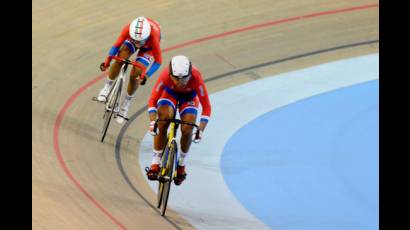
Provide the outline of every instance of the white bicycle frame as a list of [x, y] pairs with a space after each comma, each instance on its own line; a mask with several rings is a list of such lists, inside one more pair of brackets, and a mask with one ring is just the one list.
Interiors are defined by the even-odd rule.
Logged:
[[[115, 92], [119, 86], [120, 79], [122, 79], [123, 85], [123, 89], [126, 82], [126, 78], [125, 77], [127, 69], [126, 70], [125, 68], [126, 64], [128, 69], [128, 67], [129, 64], [123, 63], [120, 70], [119, 75], [115, 81], [113, 86], [109, 94], [108, 99], [106, 102], [105, 106], [107, 111], [110, 111], [109, 105], [112, 99], [114, 101], [113, 92]], [[121, 104], [123, 91], [122, 89], [119, 98], [118, 105], [115, 105], [114, 108], [114, 117], [116, 117], [119, 111], [119, 107], [118, 109], [119, 104]], [[138, 48], [134, 54], [129, 57], [130, 58], [134, 55], [138, 56], [140, 49]], [[147, 69], [149, 69], [152, 64], [152, 61], [151, 63]]]
[[109, 94], [108, 99], [105, 104], [106, 109], [107, 111], [111, 111], [111, 109], [114, 109], [114, 116], [118, 115], [119, 109], [116, 108], [118, 108], [121, 101], [122, 96], [123, 92], [123, 90], [122, 88], [119, 97], [119, 101], [117, 103], [119, 104], [114, 105], [114, 108], [110, 108], [109, 105], [111, 104], [112, 100], [115, 100], [114, 95], [114, 91], [115, 93], [118, 89], [120, 81], [122, 80], [123, 84], [122, 87], [123, 89], [127, 79], [125, 77], [126, 73], [126, 69], [125, 68], [126, 64], [123, 64], [120, 70], [119, 74], [117, 78], [113, 84], [114, 85], [111, 89]]

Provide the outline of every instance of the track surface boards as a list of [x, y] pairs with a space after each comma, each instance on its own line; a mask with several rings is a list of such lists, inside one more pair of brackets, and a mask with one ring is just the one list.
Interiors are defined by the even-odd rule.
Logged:
[[[98, 67], [117, 37], [122, 26], [141, 14], [150, 17], [161, 23], [163, 37], [161, 42], [164, 63], [161, 68], [145, 86], [139, 88], [135, 102], [130, 110], [130, 116], [146, 105], [148, 96], [158, 74], [174, 54], [186, 54], [201, 70], [205, 79], [239, 69], [294, 56], [298, 58], [245, 71], [206, 83], [211, 93], [249, 81], [334, 60], [378, 52], [379, 9], [377, 1], [336, 0], [332, 1], [315, 0], [245, 1], [138, 1], [106, 1], [84, 0], [60, 1], [34, 0], [32, 11], [33, 26], [32, 35], [33, 52], [32, 101], [32, 193], [33, 229], [148, 229], [154, 226], [158, 229], [194, 229], [191, 225], [171, 209], [167, 210], [167, 218], [162, 218], [154, 208], [156, 196], [147, 185], [140, 171], [137, 155], [141, 138], [146, 134], [148, 118], [145, 112], [131, 123], [121, 143], [121, 157], [114, 154], [120, 126], [113, 122], [103, 144], [99, 143], [102, 111], [101, 105], [91, 101], [103, 85], [103, 80], [92, 80], [103, 76]], [[278, 23], [226, 34], [222, 33], [274, 21]], [[318, 53], [313, 52], [375, 40], [375, 42]], [[206, 39], [182, 46], [174, 46], [205, 37]], [[125, 179], [121, 170], [125, 171], [129, 181]], [[123, 168], [119, 168], [119, 159]], [[308, 53], [313, 55], [300, 56]], [[221, 36], [208, 37], [217, 34]]]

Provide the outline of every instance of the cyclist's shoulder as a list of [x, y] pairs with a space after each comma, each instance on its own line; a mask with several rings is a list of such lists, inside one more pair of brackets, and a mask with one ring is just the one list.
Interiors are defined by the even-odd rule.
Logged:
[[170, 84], [168, 83], [172, 82], [169, 76], [169, 67], [165, 67], [162, 71], [158, 77], [158, 81], [162, 81], [164, 85], [165, 84]]
[[159, 33], [160, 29], [160, 24], [156, 21], [152, 19], [147, 17], [147, 19], [150, 24], [152, 28], [151, 30], [156, 31], [158, 31]]
[[122, 28], [123, 31], [129, 31], [129, 29], [131, 22], [129, 22], [125, 24]]
[[195, 79], [199, 80], [203, 80], [202, 77], [201, 71], [193, 64], [192, 65], [192, 75]]
[[164, 77], [169, 78], [170, 71], [169, 69], [169, 65], [165, 65], [159, 77]]
[[121, 30], [121, 36], [125, 37], [123, 36], [127, 36], [129, 35], [129, 31], [130, 23], [128, 23], [124, 25]]
[[192, 69], [191, 70], [193, 74], [200, 74], [200, 70], [196, 65], [192, 63]]

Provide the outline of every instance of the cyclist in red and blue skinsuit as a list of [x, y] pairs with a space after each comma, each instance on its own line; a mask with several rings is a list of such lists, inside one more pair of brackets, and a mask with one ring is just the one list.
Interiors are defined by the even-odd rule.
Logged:
[[[100, 64], [100, 68], [103, 72], [109, 67], [112, 59], [111, 56], [117, 55], [122, 58], [127, 59], [139, 49], [138, 53], [136, 57], [136, 62], [140, 64], [140, 66], [131, 68], [130, 79], [127, 90], [128, 95], [126, 95], [124, 102], [119, 112], [117, 122], [118, 120], [121, 124], [126, 116], [128, 110], [139, 84], [145, 84], [146, 76], [151, 77], [158, 69], [162, 63], [162, 55], [160, 45], [161, 34], [160, 25], [155, 21], [149, 18], [143, 17], [139, 17], [130, 23], [124, 26], [118, 38], [110, 50], [108, 55], [104, 62]], [[118, 75], [122, 65], [120, 61], [115, 61], [110, 67], [106, 84], [100, 93], [97, 99], [102, 102], [105, 102], [108, 93], [113, 81]]]
[[185, 169], [185, 165], [184, 160], [188, 153], [192, 141], [198, 143], [202, 137], [202, 133], [207, 125], [211, 114], [211, 106], [206, 88], [200, 72], [197, 67], [191, 64], [187, 57], [179, 55], [172, 58], [169, 66], [162, 71], [152, 91], [148, 104], [148, 110], [151, 122], [150, 125], [150, 132], [154, 137], [154, 144], [153, 149], [154, 155], [150, 170], [148, 171], [147, 175], [150, 180], [156, 179], [159, 171], [160, 158], [162, 154], [162, 150], [165, 145], [166, 135], [169, 123], [161, 122], [158, 123], [158, 133], [153, 130], [157, 118], [162, 119], [172, 118], [176, 108], [177, 100], [180, 103], [179, 112], [181, 120], [186, 122], [195, 123], [197, 118], [199, 103], [202, 107], [199, 129], [201, 134], [197, 137], [192, 134], [192, 126], [181, 124], [181, 145], [177, 168], [177, 176], [174, 181], [176, 185], [180, 185], [186, 176]]

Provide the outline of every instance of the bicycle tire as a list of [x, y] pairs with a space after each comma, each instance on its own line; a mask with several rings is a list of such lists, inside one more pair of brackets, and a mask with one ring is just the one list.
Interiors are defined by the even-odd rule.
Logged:
[[163, 183], [161, 182], [159, 182], [158, 185], [157, 201], [157, 208], [160, 208], [161, 206], [162, 201], [163, 189]]
[[[159, 208], [161, 207], [163, 192], [164, 185], [163, 182], [159, 181], [158, 185], [157, 200], [157, 208]], [[167, 161], [167, 156], [166, 158], [169, 149], [167, 145], [164, 148], [162, 157], [161, 162], [162, 165], [166, 165]], [[162, 174], [162, 168], [160, 172]], [[165, 175], [160, 175], [160, 176], [164, 176]], [[168, 141], [167, 139], [166, 144]]]
[[169, 178], [169, 180], [164, 183], [162, 202], [163, 202], [161, 210], [161, 215], [164, 216], [166, 211], [168, 202], [171, 185], [173, 180], [172, 176], [173, 176], [174, 165], [175, 163], [175, 159], [177, 144], [175, 140], [174, 139], [171, 143], [169, 150], [169, 153], [167, 169], [167, 175]]
[[[110, 111], [106, 111], [104, 117], [105, 117], [104, 122], [103, 129], [103, 133], [101, 138], [101, 142], [103, 142], [107, 132], [112, 116], [119, 100], [119, 96], [121, 95], [122, 86], [123, 82], [122, 79], [119, 79], [118, 87], [116, 92], [112, 92], [115, 94], [113, 95], [114, 99], [115, 100], [109, 101], [110, 104], [109, 105], [108, 107], [112, 107]], [[110, 102], [112, 102], [111, 104]]]
[[[112, 86], [108, 94], [107, 95], [106, 99], [109, 100], [110, 100], [111, 96], [111, 94], [112, 94], [115, 87], [118, 81], [119, 80], [114, 80], [113, 84], [113, 88]], [[110, 112], [106, 110], [106, 104], [104, 107], [104, 112], [103, 119], [105, 120], [106, 115]], [[104, 123], [103, 130], [102, 128], [101, 132], [102, 134], [105, 128], [105, 124]], [[105, 104], [107, 103], [109, 102], [105, 102]]]

